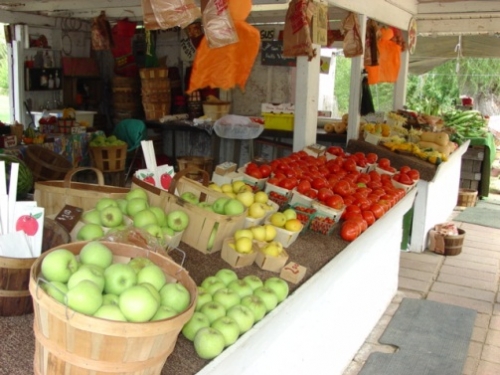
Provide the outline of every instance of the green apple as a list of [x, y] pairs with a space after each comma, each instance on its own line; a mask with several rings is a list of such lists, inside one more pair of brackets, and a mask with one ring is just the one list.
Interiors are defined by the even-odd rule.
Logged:
[[191, 298], [190, 294], [186, 287], [179, 283], [167, 283], [160, 289], [161, 305], [168, 306], [180, 313], [186, 310], [190, 304]]
[[102, 227], [100, 225], [94, 224], [84, 224], [78, 231], [76, 236], [77, 240], [86, 241], [96, 240], [96, 239], [100, 238], [104, 235], [104, 231]]
[[255, 318], [253, 312], [247, 307], [240, 304], [234, 306], [227, 311], [226, 316], [230, 317], [238, 324], [241, 334], [246, 332], [253, 326], [255, 322]]
[[195, 336], [194, 341], [194, 347], [197, 354], [200, 358], [205, 359], [212, 359], [216, 357], [224, 350], [225, 346], [225, 341], [224, 337], [221, 332], [215, 329], [210, 327], [206, 327], [199, 330]]
[[66, 249], [57, 249], [48, 253], [43, 259], [41, 266], [41, 271], [44, 278], [49, 281], [58, 281], [63, 283], [67, 282], [72, 274], [78, 270], [78, 264], [76, 256], [70, 251]]
[[282, 302], [288, 296], [289, 292], [289, 287], [287, 282], [281, 278], [279, 277], [274, 276], [270, 277], [264, 281], [264, 286], [274, 291], [278, 298], [278, 303]]
[[156, 206], [152, 206], [148, 209], [150, 209], [150, 211], [154, 213], [157, 218], [157, 222], [160, 227], [163, 227], [167, 225], [167, 224], [166, 212], [161, 208]]
[[227, 288], [221, 288], [214, 293], [212, 297], [213, 301], [219, 302], [219, 303], [223, 305], [226, 310], [230, 309], [231, 307], [236, 305], [240, 303], [240, 297], [237, 292], [231, 289]]
[[128, 200], [127, 207], [127, 213], [129, 216], [133, 218], [139, 212], [148, 208], [149, 208], [149, 204], [147, 200], [140, 198], [133, 198]]
[[106, 268], [104, 272], [105, 282], [104, 293], [110, 293], [115, 294], [119, 296], [127, 289], [137, 284], [137, 276], [136, 271], [128, 264], [118, 263], [114, 263], [107, 268]]
[[138, 285], [146, 287], [155, 298], [158, 302], [160, 305], [161, 301], [161, 298], [158, 290], [151, 284], [147, 282], [138, 283]]
[[224, 209], [225, 205], [229, 200], [231, 198], [221, 197], [219, 198], [218, 198], [212, 203], [212, 207], [215, 213], [221, 214], [225, 214], [225, 210]]
[[136, 213], [133, 217], [133, 225], [138, 228], [143, 228], [147, 226], [148, 225], [153, 224], [158, 225], [158, 220], [156, 215], [148, 208], [143, 210]]
[[100, 211], [107, 207], [111, 206], [118, 207], [117, 201], [111, 198], [106, 198], [106, 197], [98, 200], [95, 207], [98, 211]]
[[251, 295], [251, 296], [244, 297], [241, 301], [241, 305], [245, 306], [253, 313], [255, 321], [256, 322], [260, 321], [266, 314], [267, 310], [266, 306], [260, 297], [255, 295]]
[[104, 290], [105, 279], [104, 278], [104, 271], [101, 267], [91, 264], [84, 264], [75, 272], [71, 275], [67, 283], [68, 289], [72, 289], [83, 280], [89, 280], [95, 283], [99, 288], [101, 292]]
[[161, 268], [155, 264], [151, 264], [153, 265], [148, 265], [144, 267], [138, 272], [137, 277], [137, 283], [149, 283], [154, 286], [157, 291], [158, 291], [164, 286], [166, 282], [166, 278], [165, 274]]
[[156, 238], [160, 246], [165, 246], [165, 242], [166, 240], [163, 232], [161, 227], [159, 225], [155, 224], [149, 224], [144, 227], [142, 227], [142, 229], [149, 233], [152, 236]]
[[92, 315], [97, 318], [110, 320], [117, 321], [127, 321], [127, 320], [117, 304], [104, 304]]
[[137, 273], [143, 268], [148, 265], [154, 265], [155, 263], [151, 260], [148, 258], [139, 256], [131, 259], [128, 263], [134, 270]]
[[144, 200], [148, 201], [148, 195], [146, 191], [140, 188], [134, 188], [136, 189], [131, 189], [126, 195], [125, 199], [129, 201], [133, 199], [139, 198]]
[[185, 192], [180, 195], [180, 196], [182, 199], [190, 203], [195, 204], [195, 205], [199, 203], [199, 198], [192, 192]]
[[118, 295], [110, 293], [106, 293], [108, 294], [103, 294], [103, 305], [118, 305], [118, 300], [119, 302]]
[[127, 215], [127, 207], [128, 201], [125, 199], [117, 199], [116, 201], [119, 207], [123, 214], [123, 215]]
[[201, 307], [200, 312], [206, 316], [211, 324], [212, 323], [219, 318], [225, 316], [226, 312], [226, 310], [222, 304], [218, 302], [214, 301], [212, 301], [205, 304]]
[[68, 307], [75, 311], [88, 315], [92, 315], [102, 306], [102, 292], [96, 284], [89, 280], [83, 280], [77, 284], [74, 288], [68, 290], [66, 294], [66, 302]]
[[217, 277], [212, 275], [207, 277], [202, 281], [201, 286], [202, 287], [208, 292], [213, 295], [217, 290], [225, 287], [225, 284]]
[[167, 226], [174, 230], [176, 232], [180, 232], [184, 230], [185, 230], [189, 223], [189, 217], [187, 213], [181, 210], [173, 210], [167, 214]]
[[237, 276], [236, 272], [231, 269], [225, 268], [218, 270], [215, 275], [218, 278], [223, 282], [226, 286], [233, 281], [238, 279], [238, 274]]
[[270, 288], [265, 286], [262, 286], [254, 290], [254, 296], [256, 296], [260, 297], [266, 307], [267, 312], [271, 311], [272, 310], [277, 306], [278, 302], [278, 298], [276, 294], [273, 289]]
[[224, 214], [227, 215], [232, 216], [241, 214], [245, 211], [245, 207], [239, 200], [235, 199], [229, 199], [229, 200], [224, 206]]
[[218, 229], [218, 223], [216, 223], [213, 228], [211, 232], [210, 236], [207, 243], [207, 252], [210, 252], [212, 249], [215, 242], [216, 237]]
[[167, 226], [163, 226], [165, 227], [161, 227], [162, 234], [167, 236], [171, 237], [175, 236], [176, 233], [175, 232], [173, 229]]
[[85, 223], [90, 223], [95, 224], [100, 226], [102, 225], [100, 217], [100, 211], [98, 210], [92, 210], [88, 211], [85, 211], [82, 215], [81, 220]]
[[226, 347], [232, 345], [239, 338], [240, 332], [239, 326], [234, 319], [228, 316], [225, 316], [218, 319], [211, 324], [211, 327], [221, 332], [224, 337], [225, 345]]
[[119, 207], [115, 206], [109, 206], [99, 211], [100, 213], [100, 219], [102, 226], [106, 227], [111, 228], [117, 227], [123, 223], [123, 214]]
[[179, 314], [177, 311], [172, 308], [168, 306], [159, 305], [157, 312], [155, 314], [151, 319], [151, 321], [154, 321], [166, 319], [173, 317]]
[[252, 289], [253, 290], [257, 289], [258, 287], [263, 286], [263, 282], [258, 276], [254, 275], [248, 275], [243, 278], [243, 279]]
[[156, 313], [160, 304], [145, 286], [141, 285], [134, 285], [123, 291], [119, 296], [119, 307], [126, 319], [131, 322], [145, 322], [150, 320]]
[[49, 295], [55, 299], [59, 302], [64, 304], [65, 302], [65, 297], [68, 290], [68, 288], [66, 284], [58, 281], [51, 281], [53, 282], [43, 283], [41, 285], [42, 289]]
[[205, 288], [204, 288], [200, 286], [197, 287], [198, 291], [197, 304], [196, 303], [195, 311], [199, 311], [204, 304], [208, 302], [212, 301], [212, 294], [208, 292]]
[[92, 264], [100, 267], [104, 269], [111, 265], [113, 260], [113, 254], [109, 247], [101, 242], [97, 241], [90, 241], [82, 247], [79, 254], [79, 258], [82, 264]]
[[285, 216], [287, 220], [295, 219], [297, 218], [297, 214], [295, 210], [291, 208], [290, 208], [283, 210], [283, 213]]
[[208, 319], [205, 315], [200, 312], [194, 312], [194, 313], [188, 322], [184, 325], [182, 329], [182, 333], [188, 340], [193, 341], [195, 336], [198, 331], [202, 328], [210, 327], [210, 323]]
[[253, 290], [251, 286], [244, 280], [243, 279], [239, 279], [231, 282], [228, 286], [228, 288], [236, 292], [239, 296], [241, 298], [248, 296], [253, 294]]

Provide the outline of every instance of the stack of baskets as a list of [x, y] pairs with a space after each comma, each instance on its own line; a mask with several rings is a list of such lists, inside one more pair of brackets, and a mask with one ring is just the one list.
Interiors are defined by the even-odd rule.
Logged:
[[117, 172], [125, 170], [125, 166], [127, 154], [127, 143], [122, 145], [104, 146], [92, 146], [90, 147], [92, 163], [94, 167], [95, 167], [103, 172]]
[[146, 120], [156, 120], [166, 115], [170, 115], [171, 105], [171, 96], [170, 81], [168, 77], [168, 67], [160, 67], [158, 68], [145, 68], [140, 70], [141, 83], [142, 103], [144, 110]]
[[113, 79], [113, 85], [112, 89], [113, 93], [113, 101], [115, 117], [117, 121], [128, 118], [142, 118], [142, 108], [141, 104], [138, 100], [141, 90], [141, 82], [139, 77], [127, 77], [115, 76]]

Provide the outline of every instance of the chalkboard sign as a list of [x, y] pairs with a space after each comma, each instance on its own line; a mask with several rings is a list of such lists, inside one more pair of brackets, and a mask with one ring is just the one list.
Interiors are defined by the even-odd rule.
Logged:
[[261, 54], [261, 65], [280, 66], [296, 66], [296, 57], [287, 57], [283, 56], [283, 41], [262, 41]]

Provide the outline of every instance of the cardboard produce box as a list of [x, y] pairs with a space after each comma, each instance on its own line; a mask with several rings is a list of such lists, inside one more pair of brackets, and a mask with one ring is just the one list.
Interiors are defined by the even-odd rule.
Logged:
[[222, 249], [221, 254], [221, 258], [227, 262], [231, 267], [236, 268], [240, 268], [248, 266], [253, 264], [256, 258], [258, 251], [258, 247], [257, 243], [253, 242], [253, 252], [247, 254], [243, 254], [236, 251], [231, 245], [235, 243], [234, 237], [229, 237], [224, 240]]

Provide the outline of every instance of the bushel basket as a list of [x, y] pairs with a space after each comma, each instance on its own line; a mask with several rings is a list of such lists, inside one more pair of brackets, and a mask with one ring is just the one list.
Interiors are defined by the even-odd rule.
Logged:
[[58, 180], [63, 179], [67, 172], [73, 168], [73, 164], [66, 158], [42, 146], [36, 145], [29, 145], [26, 150], [25, 162], [32, 172], [35, 181], [39, 181]]
[[[178, 282], [187, 288], [191, 295], [190, 303], [187, 309], [176, 316], [166, 319], [141, 323], [122, 322], [96, 318], [73, 311], [47, 294], [41, 287], [41, 264], [47, 253], [38, 258], [31, 269], [29, 287], [34, 303], [34, 322], [35, 344], [34, 373], [38, 375], [72, 374], [85, 375], [159, 375], [168, 357], [173, 351], [179, 334], [183, 326], [193, 316], [197, 297], [197, 286], [186, 270], [169, 258], [154, 252], [132, 245], [115, 242], [103, 242], [114, 253], [114, 262], [126, 263], [133, 257], [146, 257], [150, 259], [163, 270], [169, 282]], [[87, 242], [75, 242], [63, 246], [76, 255]]]

